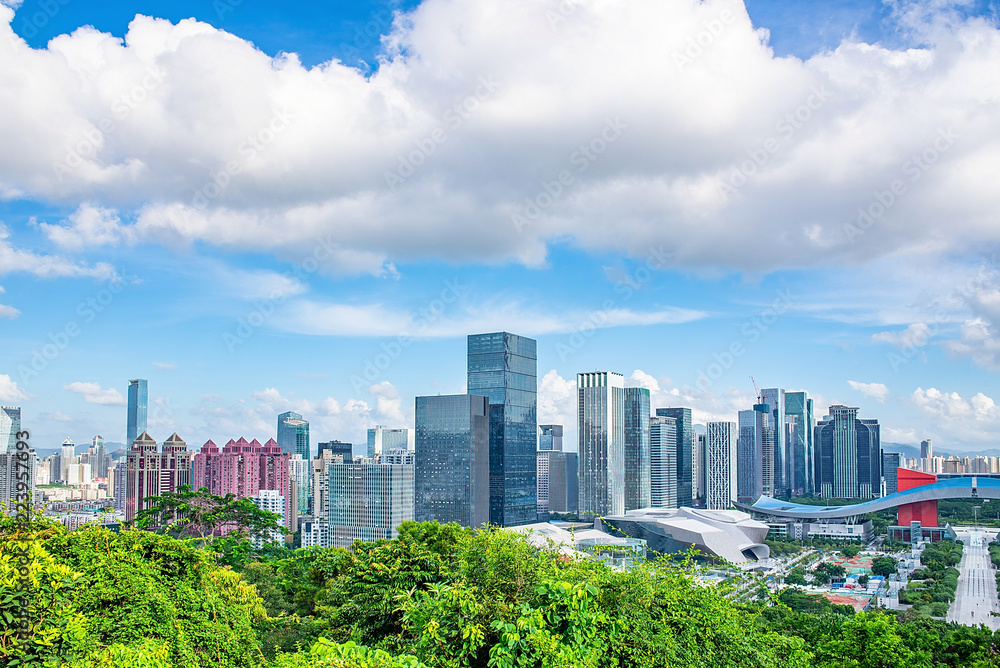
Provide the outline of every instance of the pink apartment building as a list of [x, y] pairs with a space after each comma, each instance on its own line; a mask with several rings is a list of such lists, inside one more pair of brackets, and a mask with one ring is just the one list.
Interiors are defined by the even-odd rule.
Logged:
[[210, 439], [193, 458], [192, 475], [194, 489], [207, 488], [211, 494], [222, 496], [232, 494], [238, 498], [255, 496], [262, 490], [275, 490], [285, 499], [285, 508], [293, 511], [286, 511], [284, 522], [289, 531], [294, 530], [294, 509], [289, 469], [289, 454], [283, 454], [276, 441], [270, 438], [263, 446], [255, 439], [249, 442], [243, 436], [237, 440], [230, 440], [221, 449]]

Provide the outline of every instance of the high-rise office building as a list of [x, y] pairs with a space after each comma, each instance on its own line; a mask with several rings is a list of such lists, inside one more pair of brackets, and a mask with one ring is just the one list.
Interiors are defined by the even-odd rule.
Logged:
[[762, 402], [770, 408], [769, 423], [773, 440], [773, 492], [771, 496], [782, 498], [790, 498], [792, 472], [795, 465], [791, 454], [788, 450], [787, 427], [785, 416], [785, 406], [786, 402], [785, 391], [779, 388], [770, 388], [761, 390]]
[[881, 483], [881, 474], [882, 468], [881, 455], [880, 426], [878, 420], [872, 419], [858, 419], [855, 424], [857, 433], [857, 451], [858, 497], [866, 499], [880, 497], [882, 488]]
[[832, 405], [828, 416], [818, 422], [814, 432], [814, 441], [818, 455], [817, 480], [821, 496], [836, 498], [871, 498], [880, 494], [881, 487], [880, 480], [881, 467], [879, 426], [877, 420], [858, 420], [857, 416], [858, 408], [839, 405]]
[[548, 507], [549, 513], [577, 513], [579, 500], [578, 473], [578, 455], [574, 452], [546, 451], [541, 455], [546, 458], [548, 465]]
[[93, 438], [91, 449], [93, 452], [93, 459], [91, 462], [92, 473], [93, 477], [103, 479], [108, 477], [108, 472], [109, 458], [106, 452], [103, 437], [99, 435]]
[[109, 476], [112, 480], [114, 507], [116, 511], [124, 512], [127, 504], [126, 500], [128, 489], [128, 469], [127, 460], [119, 460], [117, 464], [109, 470]]
[[740, 410], [738, 414], [738, 432], [737, 452], [738, 488], [737, 497], [739, 501], [752, 503], [761, 495], [759, 474], [760, 464], [758, 459], [756, 439], [756, 413], [752, 410]]
[[813, 441], [815, 422], [813, 411], [813, 400], [809, 399], [806, 392], [785, 392], [785, 418], [794, 418], [794, 427], [789, 435], [788, 448], [792, 462], [791, 471], [791, 486], [792, 496], [810, 495], [815, 494], [815, 462]]
[[488, 397], [490, 407], [490, 522], [502, 526], [513, 526], [537, 522], [536, 482], [537, 417], [536, 395], [537, 387], [536, 340], [504, 332], [468, 336], [468, 394]]
[[670, 417], [676, 419], [677, 439], [677, 490], [679, 507], [691, 507], [693, 503], [693, 488], [694, 484], [692, 467], [693, 463], [694, 439], [692, 416], [690, 408], [678, 407], [674, 408], [656, 408], [656, 415], [662, 417]]
[[325, 442], [318, 443], [318, 448], [317, 457], [323, 458], [324, 452], [328, 452], [334, 455], [341, 456], [344, 462], [349, 463], [353, 461], [353, 444], [336, 440]]
[[625, 396], [624, 377], [620, 374], [602, 371], [577, 374], [578, 396], [579, 484], [579, 512], [585, 516], [623, 515], [625, 511]]
[[929, 459], [933, 458], [933, 447], [931, 439], [921, 440], [920, 449], [920, 459]]
[[21, 431], [21, 408], [12, 406], [0, 406], [0, 453], [16, 451], [17, 432]]
[[379, 540], [396, 538], [399, 525], [414, 518], [414, 466], [403, 464], [377, 464], [368, 459], [361, 463], [332, 464], [328, 466], [330, 497], [328, 520], [330, 546], [348, 547], [356, 540], [369, 542]]
[[127, 425], [126, 448], [130, 448], [136, 438], [147, 430], [148, 395], [147, 380], [143, 379], [131, 379], [129, 383], [127, 393]]
[[754, 433], [756, 457], [759, 467], [755, 472], [757, 479], [757, 488], [763, 496], [775, 497], [775, 428], [772, 418], [773, 413], [769, 404], [765, 403], [760, 403], [753, 406], [755, 429]]
[[394, 448], [377, 454], [373, 459], [373, 463], [380, 464], [415, 465], [416, 461], [415, 449]]
[[418, 521], [456, 522], [467, 527], [479, 527], [491, 521], [490, 504], [491, 406], [486, 396], [468, 394], [415, 397], [415, 516]]
[[678, 494], [679, 480], [677, 474], [678, 439], [677, 430], [677, 419], [658, 415], [650, 418], [650, 445], [651, 507], [660, 508], [678, 508]]
[[732, 422], [708, 422], [706, 426], [705, 443], [706, 492], [706, 509], [711, 510], [728, 510], [737, 498], [737, 424]]
[[650, 482], [650, 391], [645, 388], [633, 388], [625, 388], [624, 410], [625, 414], [624, 436], [625, 460], [625, 510], [649, 508], [651, 501]]
[[312, 479], [310, 462], [297, 453], [289, 457], [289, 467], [290, 483], [295, 490], [295, 509], [298, 515], [310, 515], [311, 484]]
[[695, 441], [693, 471], [695, 484], [693, 494], [696, 499], [705, 499], [707, 491], [706, 462], [706, 446], [707, 448], [706, 434], [695, 433]]
[[886, 453], [882, 453], [882, 476], [884, 484], [884, 495], [894, 494], [898, 492], [898, 485], [897, 468], [904, 468], [904, 459], [901, 453], [890, 452]]
[[538, 451], [563, 451], [563, 433], [564, 429], [563, 425], [538, 425]]
[[392, 429], [378, 425], [375, 427], [367, 430], [367, 457], [372, 458], [381, 453], [391, 450], [414, 450], [414, 430], [404, 428]]
[[289, 411], [279, 415], [277, 421], [277, 441], [282, 453], [290, 455], [297, 453], [301, 455], [304, 460], [310, 460], [311, 450], [309, 432], [309, 424], [300, 413]]
[[538, 520], [540, 522], [548, 521], [549, 515], [549, 455], [551, 451], [538, 450], [537, 454], [536, 463], [536, 504]]

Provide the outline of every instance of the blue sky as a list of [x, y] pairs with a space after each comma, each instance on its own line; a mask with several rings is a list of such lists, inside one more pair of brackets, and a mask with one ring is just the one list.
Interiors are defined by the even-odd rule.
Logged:
[[66, 3], [25, 1], [1, 22], [0, 56], [12, 64], [0, 78], [0, 141], [7, 147], [0, 168], [0, 403], [20, 405], [37, 447], [124, 437], [127, 379], [149, 379], [151, 432], [160, 441], [175, 430], [190, 443], [273, 436], [278, 412], [299, 409], [312, 423], [313, 440], [361, 440], [368, 425], [412, 426], [413, 396], [465, 391], [465, 334], [504, 329], [538, 338], [539, 421], [573, 424], [575, 373], [609, 368], [654, 391], [654, 405], [692, 405], [697, 420], [731, 419], [752, 400], [752, 384], [809, 390], [821, 416], [829, 403], [847, 403], [882, 421], [883, 440], [910, 443], [929, 436], [941, 448], [969, 452], [998, 447], [1000, 371], [997, 194], [988, 173], [1000, 151], [997, 9], [985, 2], [635, 2], [626, 10], [584, 0], [435, 0], [383, 3]]

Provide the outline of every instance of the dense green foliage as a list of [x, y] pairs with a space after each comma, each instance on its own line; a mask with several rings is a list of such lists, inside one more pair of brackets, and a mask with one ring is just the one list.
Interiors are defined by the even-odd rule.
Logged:
[[901, 591], [899, 597], [900, 603], [909, 603], [922, 614], [937, 617], [944, 617], [947, 613], [950, 603], [954, 600], [959, 574], [956, 567], [961, 560], [962, 544], [949, 541], [927, 544], [921, 555], [921, 568], [913, 572], [910, 583], [906, 589]]
[[[520, 534], [503, 530], [472, 531], [455, 525], [405, 523], [397, 540], [355, 544], [351, 549], [288, 549], [275, 545], [257, 551], [237, 538], [216, 539], [203, 548], [201, 535], [184, 540], [142, 531], [111, 532], [94, 526], [72, 532], [41, 519], [28, 531], [4, 519], [0, 523], [0, 611], [16, 616], [24, 607], [13, 553], [17, 545], [31, 544], [31, 635], [20, 640], [8, 624], [0, 636], [0, 665], [82, 668], [192, 668], [261, 666], [267, 668], [534, 668], [727, 667], [792, 668], [989, 666], [993, 650], [993, 634], [921, 618], [862, 613], [792, 588], [773, 598], [764, 590], [759, 601], [740, 605], [725, 590], [695, 583], [691, 563], [660, 561], [620, 573], [588, 557], [536, 545]], [[930, 554], [933, 565], [951, 563], [951, 547]]]
[[[946, 523], [954, 525], [972, 525], [977, 522], [980, 526], [1000, 527], [1000, 505], [993, 503], [984, 504], [982, 499], [951, 499], [938, 501], [938, 516], [941, 527]], [[974, 506], [979, 506], [979, 511], [974, 511]]]
[[873, 559], [871, 571], [873, 575], [887, 577], [896, 573], [897, 567], [896, 561], [892, 558], [886, 556]]

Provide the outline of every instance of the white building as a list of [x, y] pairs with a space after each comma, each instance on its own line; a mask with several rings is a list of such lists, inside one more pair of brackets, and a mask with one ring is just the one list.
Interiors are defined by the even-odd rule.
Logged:
[[374, 458], [378, 454], [392, 450], [406, 450], [413, 451], [415, 443], [415, 430], [403, 428], [393, 429], [378, 425], [376, 427], [367, 431], [367, 458]]
[[60, 460], [60, 469], [59, 474], [60, 480], [64, 482], [68, 480], [68, 469], [74, 458], [75, 444], [71, 439], [67, 438], [63, 443], [61, 447]]
[[[285, 498], [278, 490], [261, 490], [255, 495], [249, 498], [259, 509], [276, 514], [280, 517], [280, 523], [283, 527], [288, 525], [287, 520], [286, 510]], [[264, 542], [273, 542], [282, 543], [284, 534], [279, 530], [273, 530], [270, 534], [269, 538], [251, 538], [251, 542], [257, 547], [261, 547]]]
[[708, 422], [707, 426], [705, 454], [706, 482], [706, 508], [710, 510], [728, 510], [737, 498], [737, 425], [733, 422]]
[[299, 516], [310, 514], [310, 507], [312, 485], [311, 462], [298, 453], [293, 453], [289, 460], [289, 479], [293, 489], [296, 502], [296, 511]]
[[414, 478], [415, 466], [402, 464], [364, 463], [331, 464], [327, 468], [329, 483], [329, 508], [327, 517], [329, 524], [330, 546], [349, 547], [355, 540], [368, 541], [396, 538], [399, 524], [414, 520]]
[[300, 527], [300, 533], [301, 547], [305, 548], [312, 547], [330, 547], [330, 537], [329, 522], [324, 519], [319, 519], [308, 517], [301, 520]]

